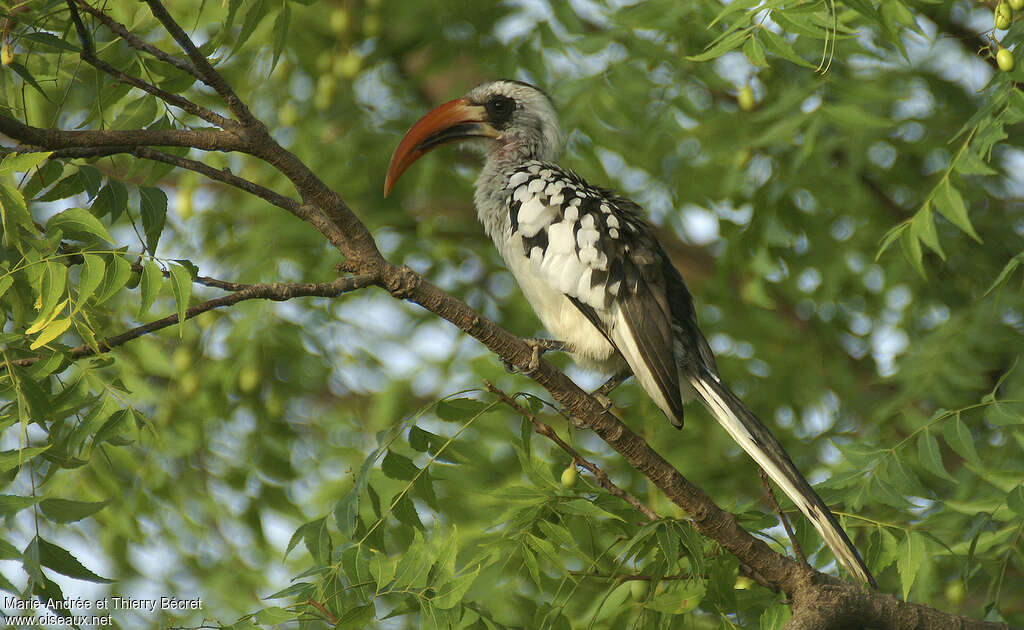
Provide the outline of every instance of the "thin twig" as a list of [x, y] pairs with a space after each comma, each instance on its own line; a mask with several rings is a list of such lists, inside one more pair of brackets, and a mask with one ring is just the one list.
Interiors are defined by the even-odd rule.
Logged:
[[314, 207], [284, 196], [267, 188], [233, 174], [226, 169], [216, 169], [198, 161], [170, 154], [147, 147], [141, 146], [135, 148], [132, 153], [136, 156], [169, 164], [199, 173], [213, 180], [222, 182], [249, 193], [289, 212], [312, 225], [333, 244], [337, 247], [346, 242], [346, 238], [339, 228]]
[[[210, 310], [233, 305], [246, 300], [263, 299], [283, 301], [299, 297], [336, 297], [348, 292], [376, 284], [376, 278], [366, 275], [339, 278], [329, 283], [264, 283], [248, 285], [228, 295], [208, 300], [190, 307], [185, 312], [185, 320], [190, 319]], [[108, 351], [139, 337], [174, 325], [179, 322], [177, 313], [173, 314], [100, 341], [95, 348], [86, 343], [76, 347], [67, 352], [67, 356], [72, 360], [90, 356]], [[14, 365], [26, 367], [36, 363], [43, 357], [35, 356], [10, 361]]]
[[114, 20], [101, 10], [91, 5], [85, 0], [74, 0], [80, 8], [93, 16], [132, 47], [138, 50], [148, 53], [159, 60], [169, 64], [201, 80], [203, 79], [193, 64], [176, 56], [170, 54], [157, 47], [147, 43], [129, 31], [126, 26]]
[[323, 604], [311, 598], [307, 599], [307, 603], [317, 609], [326, 619], [330, 625], [337, 625], [338, 620]]
[[152, 13], [164, 26], [178, 44], [191, 60], [197, 70], [200, 80], [218, 93], [234, 116], [246, 127], [262, 128], [263, 124], [251, 114], [247, 106], [237, 95], [226, 81], [212, 66], [207, 59], [173, 18], [159, 0], [146, 0]]
[[113, 77], [119, 81], [153, 95], [166, 103], [177, 107], [188, 113], [198, 117], [220, 127], [231, 126], [231, 121], [179, 95], [168, 92], [137, 77], [129, 75], [97, 57], [91, 39], [82, 22], [74, 0], [66, 0], [73, 21], [77, 30], [82, 48], [80, 55], [82, 60]]
[[494, 394], [503, 402], [532, 423], [536, 432], [548, 438], [565, 451], [573, 458], [574, 464], [582, 466], [592, 473], [599, 484], [612, 494], [621, 498], [642, 513], [650, 521], [658, 520], [658, 515], [650, 508], [612, 482], [606, 473], [601, 469], [587, 460], [559, 436], [553, 427], [539, 420], [534, 414], [517, 403], [512, 397], [489, 381], [485, 381], [487, 389]]
[[806, 566], [810, 566], [804, 553], [786, 516], [780, 506], [770, 484], [769, 479], [764, 470], [758, 467], [758, 471], [763, 485], [766, 491], [767, 497], [772, 508], [778, 515], [781, 522], [793, 546], [794, 551], [800, 561]]

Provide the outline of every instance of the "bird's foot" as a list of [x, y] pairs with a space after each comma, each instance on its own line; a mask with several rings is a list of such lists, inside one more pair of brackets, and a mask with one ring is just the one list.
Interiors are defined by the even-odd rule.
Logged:
[[592, 392], [593, 396], [603, 403], [607, 399], [609, 407], [611, 403], [607, 396], [633, 374], [627, 369], [614, 375], [598, 388]]
[[631, 376], [632, 372], [627, 369], [616, 374], [610, 378], [603, 384], [592, 392], [591, 396], [597, 400], [601, 404], [603, 408], [602, 412], [605, 413], [609, 411], [613, 405], [611, 400], [608, 395], [623, 382]]
[[551, 351], [562, 351], [566, 350], [566, 344], [562, 341], [540, 338], [524, 339], [526, 344], [530, 346], [532, 352], [531, 357], [524, 372], [527, 375], [531, 375], [539, 369], [541, 356], [545, 353]]

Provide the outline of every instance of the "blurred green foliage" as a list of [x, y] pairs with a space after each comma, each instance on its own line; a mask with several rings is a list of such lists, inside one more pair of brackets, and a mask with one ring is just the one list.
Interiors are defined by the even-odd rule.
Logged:
[[[595, 183], [614, 186], [641, 203], [690, 284], [724, 376], [768, 422], [844, 523], [886, 591], [954, 612], [1024, 625], [1024, 367], [1018, 365], [1024, 346], [1024, 93], [1024, 63], [1005, 73], [994, 65], [998, 46], [1019, 56], [1024, 20], [994, 32], [991, 2], [813, 1], [484, 2], [181, 0], [168, 7], [274, 135], [341, 194], [373, 231], [390, 260], [409, 265], [519, 335], [543, 333], [478, 225], [471, 205], [474, 160], [447, 148], [417, 163], [388, 200], [382, 200], [383, 172], [401, 133], [430, 107], [487, 80], [508, 76], [533, 81], [553, 95], [567, 136], [565, 163]], [[781, 627], [789, 614], [780, 597], [739, 577], [736, 560], [694, 532], [680, 513], [590, 434], [574, 433], [525, 378], [505, 374], [500, 361], [432, 315], [371, 289], [339, 298], [241, 304], [138, 339], [99, 357], [68, 361], [67, 352], [220, 294], [189, 281], [196, 273], [237, 282], [330, 280], [338, 257], [310, 227], [257, 199], [183, 171], [122, 155], [92, 160], [9, 154], [0, 165], [3, 244], [0, 259], [0, 517], [0, 590], [23, 597], [199, 596], [201, 612], [113, 613], [118, 625], [255, 626], [464, 628]], [[203, 127], [198, 121], [83, 64], [65, 2], [0, 2], [5, 67], [0, 72], [0, 114], [40, 127], [111, 129]], [[613, 396], [623, 417], [686, 475], [781, 550], [787, 545], [765, 504], [755, 468], [701, 410], [677, 433], [634, 384]], [[569, 489], [558, 481], [570, 459], [481, 389], [486, 378], [515, 393], [621, 485], [664, 516], [653, 524], [585, 476]], [[100, 59], [173, 92], [218, 109], [214, 94], [171, 66], [140, 54], [86, 15]], [[104, 9], [147, 42], [178, 52], [143, 3], [111, 2]], [[287, 182], [264, 164], [232, 154], [187, 154], [287, 194]], [[835, 570], [810, 528], [796, 517], [798, 534], [816, 566]]]

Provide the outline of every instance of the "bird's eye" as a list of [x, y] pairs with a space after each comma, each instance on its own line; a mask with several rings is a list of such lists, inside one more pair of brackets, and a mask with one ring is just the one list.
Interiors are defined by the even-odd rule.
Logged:
[[495, 95], [488, 100], [485, 107], [491, 120], [492, 124], [499, 125], [503, 124], [509, 121], [516, 106], [515, 100], [503, 95]]

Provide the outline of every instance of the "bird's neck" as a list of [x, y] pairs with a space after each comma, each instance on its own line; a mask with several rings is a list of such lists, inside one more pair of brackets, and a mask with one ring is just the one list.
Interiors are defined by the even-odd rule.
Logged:
[[510, 192], [507, 188], [507, 182], [516, 169], [528, 163], [538, 161], [535, 157], [520, 151], [508, 150], [498, 147], [488, 153], [483, 167], [476, 181], [474, 200], [479, 220], [483, 225], [488, 236], [501, 248], [503, 242], [508, 238], [511, 227], [507, 204], [507, 197]]

